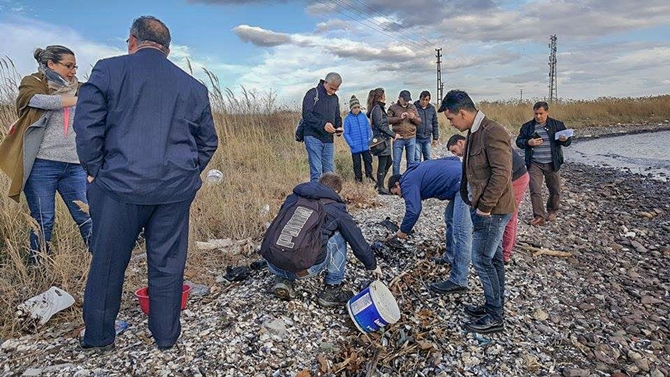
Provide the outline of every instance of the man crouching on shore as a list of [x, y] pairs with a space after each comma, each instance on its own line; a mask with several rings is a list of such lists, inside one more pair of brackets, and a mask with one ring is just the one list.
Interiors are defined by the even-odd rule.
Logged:
[[323, 306], [335, 306], [344, 304], [353, 296], [353, 292], [342, 289], [347, 261], [347, 242], [351, 247], [355, 256], [363, 263], [366, 269], [379, 276], [381, 272], [371, 247], [365, 240], [360, 229], [347, 211], [344, 203], [339, 194], [342, 188], [342, 179], [335, 173], [325, 173], [317, 182], [303, 183], [296, 186], [292, 194], [288, 196], [266, 233], [260, 251], [268, 263], [268, 268], [276, 276], [273, 290], [276, 296], [286, 300], [295, 298], [294, 280], [318, 275], [325, 270], [324, 289], [318, 296], [318, 303]]

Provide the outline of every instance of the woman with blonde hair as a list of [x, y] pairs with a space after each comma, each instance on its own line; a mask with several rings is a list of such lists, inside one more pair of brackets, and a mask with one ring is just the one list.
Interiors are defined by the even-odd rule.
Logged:
[[31, 230], [30, 239], [30, 263], [36, 263], [40, 252], [48, 252], [55, 216], [55, 193], [59, 192], [87, 245], [92, 227], [89, 215], [80, 208], [76, 202], [87, 203], [86, 194], [86, 173], [80, 164], [76, 149], [75, 133], [72, 127], [79, 83], [76, 74], [77, 67], [74, 53], [68, 48], [57, 44], [44, 48], [35, 49], [34, 56], [38, 64], [38, 71], [22, 79], [16, 105], [19, 118], [12, 126], [9, 133], [0, 146], [0, 167], [12, 180], [9, 196], [18, 202], [22, 190], [25, 194], [31, 215], [38, 226]]

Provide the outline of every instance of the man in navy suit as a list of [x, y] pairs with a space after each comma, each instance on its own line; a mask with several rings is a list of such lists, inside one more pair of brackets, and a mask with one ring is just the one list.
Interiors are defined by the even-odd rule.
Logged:
[[217, 148], [218, 140], [214, 127], [207, 88], [167, 59], [171, 37], [168, 28], [158, 19], [146, 15], [133, 21], [128, 40], [128, 55], [101, 60], [94, 67], [88, 82], [81, 87], [74, 124], [78, 155], [89, 177], [88, 196], [93, 227], [91, 239], [92, 259], [84, 299], [84, 319], [87, 329], [79, 344], [83, 350], [105, 351], [114, 348], [115, 334], [114, 325], [120, 306], [125, 271], [138, 235], [143, 228], [146, 242], [150, 304], [149, 328], [159, 349], [170, 349], [180, 336], [180, 305], [188, 241], [189, 207], [202, 183], [200, 175]]

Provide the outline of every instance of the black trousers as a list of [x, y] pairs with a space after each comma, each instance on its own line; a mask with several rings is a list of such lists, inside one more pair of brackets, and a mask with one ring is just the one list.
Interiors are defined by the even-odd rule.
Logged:
[[84, 296], [83, 316], [86, 327], [84, 342], [92, 346], [102, 346], [115, 342], [115, 321], [120, 308], [125, 272], [138, 236], [143, 227], [146, 241], [148, 271], [149, 303], [150, 311], [148, 324], [157, 346], [170, 346], [175, 343], [181, 333], [180, 316], [183, 276], [188, 247], [189, 211], [192, 200], [160, 205], [135, 205], [117, 201], [104, 192], [93, 182], [89, 187], [87, 192], [93, 228], [90, 240], [90, 247], [93, 254]]
[[392, 155], [386, 156], [378, 156], [377, 182], [377, 188], [384, 188], [385, 186], [384, 182], [387, 174], [393, 163]]
[[372, 179], [372, 156], [369, 150], [364, 152], [352, 153], [353, 166], [355, 178], [357, 182], [362, 182], [361, 157], [364, 163], [365, 176]]

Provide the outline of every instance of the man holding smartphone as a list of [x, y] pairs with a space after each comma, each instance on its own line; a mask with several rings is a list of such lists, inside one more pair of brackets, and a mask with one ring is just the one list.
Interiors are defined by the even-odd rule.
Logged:
[[[556, 140], [556, 133], [567, 129], [562, 122], [548, 116], [549, 105], [542, 101], [533, 105], [534, 119], [522, 125], [519, 135], [516, 140], [517, 146], [525, 151], [525, 160], [530, 178], [530, 191], [534, 218], [528, 222], [532, 226], [542, 226], [547, 221], [552, 221], [556, 219], [561, 195], [559, 170], [563, 161], [562, 146], [570, 146], [572, 139], [562, 135]], [[542, 183], [544, 179], [549, 191], [549, 196], [545, 210], [542, 195]]]
[[336, 94], [342, 82], [341, 76], [337, 73], [331, 72], [314, 88], [307, 91], [302, 104], [302, 117], [304, 125], [304, 139], [307, 152], [310, 170], [310, 182], [316, 182], [322, 174], [334, 171], [334, 150], [333, 135], [341, 136], [343, 132], [338, 96]]

